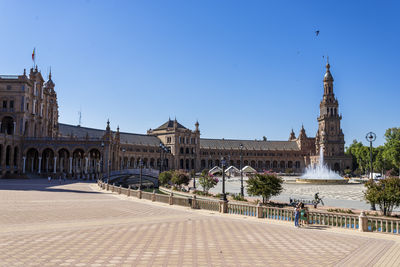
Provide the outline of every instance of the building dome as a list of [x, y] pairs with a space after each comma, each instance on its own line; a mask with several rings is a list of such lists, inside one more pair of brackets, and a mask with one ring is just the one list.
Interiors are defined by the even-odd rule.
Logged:
[[328, 62], [326, 65], [326, 73], [325, 73], [323, 81], [325, 82], [332, 81], [333, 81], [333, 78], [330, 72], [330, 65]]

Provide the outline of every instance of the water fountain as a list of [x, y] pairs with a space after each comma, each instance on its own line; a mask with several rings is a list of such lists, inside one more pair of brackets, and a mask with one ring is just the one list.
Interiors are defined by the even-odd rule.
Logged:
[[310, 165], [306, 168], [305, 172], [301, 177], [296, 179], [296, 183], [327, 184], [345, 184], [349, 182], [337, 173], [331, 170], [324, 162], [324, 151], [322, 146], [320, 152], [320, 157], [319, 164], [315, 166]]

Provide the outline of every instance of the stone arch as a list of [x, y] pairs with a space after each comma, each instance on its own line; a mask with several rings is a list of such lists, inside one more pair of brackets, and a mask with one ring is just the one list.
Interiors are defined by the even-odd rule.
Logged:
[[288, 161], [288, 168], [292, 169], [293, 167], [293, 162], [292, 161]]
[[10, 135], [14, 134], [15, 126], [15, 121], [13, 117], [9, 116], [4, 116], [1, 121], [1, 133], [5, 133]]
[[210, 170], [213, 166], [213, 161], [214, 160], [210, 159], [208, 161], [208, 167]]
[[76, 178], [80, 178], [82, 175], [84, 170], [83, 168], [85, 152], [83, 148], [77, 147], [79, 148], [75, 148], [72, 153], [72, 171], [74, 175]]
[[16, 146], [14, 147], [13, 160], [13, 166], [17, 167], [19, 164], [18, 165], [19, 161], [19, 150], [18, 146]]
[[253, 159], [250, 164], [250, 165], [252, 168], [256, 168], [256, 163]]
[[148, 161], [149, 163], [148, 158], [144, 158], [143, 161], [143, 166], [147, 168], [148, 168]]
[[63, 173], [67, 173], [70, 167], [69, 166], [70, 151], [66, 148], [61, 148], [57, 150], [58, 163], [59, 161], [58, 167], [59, 171]]
[[274, 169], [278, 168], [278, 162], [277, 161], [273, 161], [273, 166], [272, 166]]
[[101, 152], [98, 148], [94, 147], [89, 150], [88, 151], [87, 156], [88, 156], [86, 169], [87, 173], [91, 174], [95, 174], [100, 172], [102, 170], [100, 169], [101, 165], [102, 154]]
[[245, 165], [241, 167], [248, 166], [249, 165], [248, 160], [244, 160], [244, 164], [242, 165]]
[[150, 168], [154, 168], [155, 166], [155, 160], [156, 159], [152, 158], [150, 160]]
[[266, 161], [265, 164], [265, 168], [269, 169], [270, 167], [271, 169], [271, 165], [270, 161]]
[[39, 169], [39, 151], [35, 148], [28, 148], [26, 154], [26, 170], [29, 172], [33, 173], [37, 173]]
[[285, 161], [280, 161], [280, 168], [283, 169], [285, 168]]
[[54, 169], [54, 160], [55, 154], [53, 149], [48, 147], [44, 149], [43, 149], [41, 153], [41, 161], [40, 172], [43, 173], [49, 173], [53, 171]]
[[341, 171], [340, 170], [340, 165], [337, 161], [335, 164], [334, 162], [333, 170], [337, 172]]
[[6, 153], [5, 162], [7, 167], [9, 167], [11, 164], [11, 150], [12, 150], [10, 145], [7, 145], [6, 148]]
[[187, 159], [185, 161], [185, 169], [190, 169], [190, 161], [191, 160]]
[[206, 168], [206, 162], [203, 158], [201, 161], [201, 167], [202, 169]]
[[263, 162], [262, 161], [258, 161], [257, 166], [260, 170], [261, 169], [265, 166], [263, 166]]
[[217, 160], [215, 160], [215, 166], [220, 166], [220, 162], [217, 158]]
[[300, 166], [300, 161], [296, 161], [295, 164], [296, 169], [299, 169], [301, 165]]
[[135, 162], [135, 158], [133, 157], [131, 157], [129, 161], [129, 168], [133, 168], [137, 166], [134, 165], [136, 165]]

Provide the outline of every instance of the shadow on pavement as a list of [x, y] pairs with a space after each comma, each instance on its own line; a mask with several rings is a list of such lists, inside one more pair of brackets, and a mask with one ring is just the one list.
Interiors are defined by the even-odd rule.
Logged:
[[79, 193], [90, 194], [99, 194], [100, 192], [91, 191], [83, 190], [79, 190], [64, 188], [57, 188], [57, 186], [69, 185], [78, 183], [91, 184], [95, 184], [95, 181], [75, 180], [68, 180], [59, 182], [59, 180], [51, 180], [50, 182], [46, 179], [36, 178], [38, 179], [0, 179], [0, 190], [7, 190], [30, 191], [34, 191], [57, 192]]

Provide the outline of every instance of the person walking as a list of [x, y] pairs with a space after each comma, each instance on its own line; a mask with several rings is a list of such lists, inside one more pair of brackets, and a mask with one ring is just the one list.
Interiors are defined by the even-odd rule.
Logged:
[[300, 208], [300, 225], [303, 226], [306, 224], [307, 224], [307, 215], [306, 210], [304, 204], [305, 203], [301, 203]]
[[299, 226], [299, 221], [300, 213], [299, 204], [295, 206], [294, 212], [295, 218], [294, 216], [295, 227], [298, 228]]

